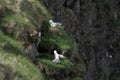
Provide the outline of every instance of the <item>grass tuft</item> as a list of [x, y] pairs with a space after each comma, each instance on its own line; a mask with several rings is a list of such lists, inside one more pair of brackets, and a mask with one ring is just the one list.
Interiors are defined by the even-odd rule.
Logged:
[[6, 51], [0, 49], [0, 64], [6, 65], [11, 67], [13, 72], [17, 74], [21, 75], [22, 79], [23, 80], [44, 80], [42, 75], [38, 69], [27, 59], [22, 56], [18, 55], [20, 56], [15, 56], [14, 54], [6, 52]]
[[1, 47], [5, 47], [6, 46], [10, 47], [10, 52], [12, 49], [12, 52], [20, 54], [23, 54], [24, 48], [22, 44], [22, 42], [15, 40], [8, 36], [4, 35], [4, 34], [1, 30], [0, 33], [0, 41], [1, 45], [0, 43]]
[[57, 64], [52, 62], [53, 58], [54, 60], [54, 55], [53, 55], [49, 53], [44, 53], [40, 56], [41, 57], [37, 59], [37, 62], [40, 62], [46, 65], [48, 65], [46, 66], [53, 69], [56, 68], [54, 69], [59, 69], [72, 68], [73, 67], [73, 63], [69, 60], [67, 59], [63, 59], [62, 58], [61, 63]]

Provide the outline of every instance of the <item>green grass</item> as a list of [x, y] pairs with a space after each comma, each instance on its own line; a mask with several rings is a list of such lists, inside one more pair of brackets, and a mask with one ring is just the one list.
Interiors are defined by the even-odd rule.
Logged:
[[[42, 29], [41, 46], [47, 48], [48, 50], [48, 48], [52, 50], [52, 49], [56, 48], [62, 51], [69, 51], [72, 57], [72, 54], [75, 55], [77, 54], [77, 45], [75, 41], [69, 37], [62, 27], [59, 27], [58, 30], [60, 31], [61, 35], [57, 36], [50, 33], [49, 32], [50, 25], [48, 21], [53, 18], [51, 16], [51, 15], [41, 3], [37, 0], [24, 0], [19, 6], [15, 4], [14, 0], [13, 0], [13, 4], [8, 4], [6, 1], [8, 0], [3, 0], [1, 1], [0, 2], [0, 9], [4, 16], [2, 20], [2, 22], [0, 22], [0, 28], [3, 27], [11, 27], [15, 28], [16, 32], [16, 33], [18, 32], [19, 33], [22, 29], [26, 29], [22, 31], [25, 31], [30, 28], [41, 28], [41, 24], [42, 25]], [[23, 54], [24, 48], [22, 42], [15, 40], [18, 38], [14, 38], [17, 34], [15, 34], [12, 39], [12, 37], [10, 37], [6, 35], [1, 31], [0, 32], [0, 63], [11, 67], [14, 72], [18, 73], [23, 76], [24, 80], [42, 80], [43, 78], [41, 74], [37, 68], [25, 58], [24, 58], [21, 56], [16, 56], [12, 53], [19, 54]], [[74, 64], [68, 59], [62, 59], [60, 64], [56, 64], [51, 61], [54, 59], [53, 54], [45, 53], [45, 54], [40, 56], [37, 60], [37, 62], [40, 62], [46, 65], [47, 68], [52, 71], [53, 70], [55, 69], [59, 71], [60, 69], [69, 70], [77, 68], [76, 66], [77, 66], [81, 67], [77, 69], [83, 69], [84, 71], [85, 67], [81, 62], [79, 66], [78, 64], [80, 63]], [[10, 47], [10, 51], [8, 50], [4, 51], [2, 47], [1, 47], [3, 43]], [[16, 12], [17, 9], [20, 9], [20, 12]], [[40, 21], [41, 20], [43, 20], [43, 26], [42, 23]], [[15, 22], [15, 26], [14, 24]]]
[[70, 61], [70, 60], [66, 58], [61, 60], [61, 63], [60, 64], [56, 64], [51, 61], [54, 59], [54, 55], [49, 53], [41, 53], [40, 57], [37, 59], [37, 62], [40, 62], [46, 65], [47, 65], [47, 67], [51, 68], [62, 69], [66, 69], [64, 68], [71, 69], [78, 70], [82, 72], [86, 71], [86, 65], [82, 62], [78, 62], [74, 63]]
[[61, 60], [61, 63], [57, 64], [53, 63], [52, 60], [46, 59], [39, 59], [39, 61], [43, 63], [44, 64], [45, 64], [50, 68], [65, 69], [63, 68], [70, 68], [74, 65], [67, 59]]
[[[31, 24], [27, 18], [19, 14], [9, 14], [9, 15], [4, 18], [3, 18], [2, 22], [7, 23], [12, 23], [13, 22], [19, 24], [17, 23], [24, 25], [24, 27], [28, 27], [29, 26], [30, 27], [34, 25], [32, 24]], [[17, 27], [22, 27], [20, 25]], [[15, 26], [14, 24], [13, 26]], [[7, 26], [8, 26], [8, 25], [7, 24]]]
[[[79, 56], [77, 51], [78, 51], [76, 42], [68, 36], [66, 32], [64, 31], [63, 27], [59, 27], [57, 28], [60, 32], [62, 34], [58, 35], [54, 35], [52, 34], [48, 31], [50, 27], [48, 26], [50, 25], [46, 25], [49, 23], [47, 23], [43, 25], [44, 28], [42, 29], [43, 35], [41, 38], [41, 43], [40, 45], [44, 48], [46, 49], [49, 48], [49, 50], [57, 49], [61, 51], [61, 52], [68, 51], [68, 55], [69, 53], [72, 58], [72, 55], [75, 60], [77, 57], [78, 63], [77, 61], [74, 65], [73, 63], [74, 66], [74, 68], [79, 69], [81, 71], [85, 71], [86, 69], [85, 65], [84, 64], [80, 58], [80, 56]], [[62, 63], [57, 65], [53, 63], [52, 62], [53, 57], [51, 60], [50, 56], [47, 57], [45, 56], [44, 55], [45, 59], [42, 59], [41, 57], [40, 61], [45, 64], [49, 66], [55, 67], [58, 68], [64, 68], [72, 65], [71, 64], [72, 62], [71, 63], [68, 59], [67, 61], [66, 59], [61, 62]], [[78, 68], [76, 67], [79, 66]]]
[[54, 60], [54, 55], [53, 55], [49, 53], [43, 53], [45, 54], [41, 53], [43, 54], [37, 59], [37, 62], [40, 62], [46, 65], [47, 65], [47, 67], [54, 69], [54, 68], [57, 69], [72, 68], [73, 67], [73, 63], [71, 62], [69, 62], [71, 61], [67, 59], [63, 59], [62, 58], [61, 63], [57, 64], [52, 62], [53, 58]]
[[36, 4], [35, 5], [41, 13], [42, 13], [46, 20], [50, 20], [52, 18], [51, 15], [47, 10], [41, 3], [40, 1], [36, 0], [30, 0], [34, 3], [32, 4]]
[[53, 48], [57, 47], [59, 50], [64, 51], [71, 50], [69, 51], [74, 51], [75, 52], [76, 47], [77, 49], [75, 41], [68, 36], [62, 27], [57, 29], [60, 30], [61, 35], [53, 36], [54, 35], [48, 32], [49, 31], [46, 32], [44, 28], [43, 33], [44, 33], [41, 39], [41, 45], [44, 47], [49, 47]]
[[82, 80], [84, 79], [80, 77], [78, 78], [72, 78], [69, 80]]
[[14, 54], [10, 53], [7, 52], [0, 49], [0, 64], [6, 65], [11, 67], [14, 73], [15, 72], [17, 74], [21, 75], [23, 78], [23, 80], [44, 80], [42, 75], [38, 69], [29, 61], [25, 58], [19, 55], [20, 56], [15, 56]]
[[10, 47], [13, 52], [20, 54], [22, 54], [24, 50], [24, 48], [22, 44], [22, 42], [15, 40], [8, 36], [4, 35], [2, 31], [0, 31], [0, 43], [3, 44], [1, 43], [5, 44]]
[[[3, 10], [1, 11], [4, 15], [4, 19], [3, 17], [2, 22], [0, 25], [4, 26], [21, 27], [30, 27], [28, 28], [33, 27], [31, 28], [40, 27], [38, 28], [42, 27], [40, 26], [42, 23], [42, 21], [40, 22], [40, 18], [42, 20], [42, 18], [45, 18], [43, 19], [49, 21], [47, 20], [51, 19], [51, 16], [46, 9], [40, 2], [41, 1], [35, 0], [26, 0], [19, 5], [18, 6], [16, 2], [15, 1], [15, 0], [12, 1], [0, 1], [0, 10]], [[19, 7], [20, 11], [21, 12], [15, 12], [15, 9], [16, 11]], [[12, 23], [16, 23], [16, 25], [9, 25]], [[12, 3], [7, 3], [10, 2]]]

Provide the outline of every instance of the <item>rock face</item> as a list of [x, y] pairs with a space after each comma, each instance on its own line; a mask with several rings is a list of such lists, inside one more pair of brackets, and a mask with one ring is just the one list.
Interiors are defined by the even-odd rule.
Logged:
[[119, 80], [120, 78], [120, 53], [119, 55], [120, 49], [120, 5], [120, 1], [118, 0], [41, 0], [43, 3], [49, 10], [55, 18], [54, 17], [55, 20], [53, 21], [58, 21], [62, 23], [65, 27], [65, 29], [69, 35], [75, 39], [78, 44], [79, 52], [83, 57], [82, 59], [83, 59], [87, 66], [87, 69], [85, 73], [83, 73], [85, 80]]
[[[0, 80], [62, 80], [81, 80], [82, 76], [78, 76], [86, 69], [84, 63], [79, 58], [79, 56], [78, 51], [76, 46], [76, 42], [67, 35], [62, 26], [61, 27], [59, 23], [59, 27], [53, 28], [54, 26], [49, 24], [49, 20], [52, 18], [50, 14], [42, 4], [37, 0], [0, 0], [0, 65]], [[51, 61], [54, 59], [54, 55], [52, 54], [52, 50], [54, 50], [54, 49], [63, 53], [66, 55], [69, 54], [67, 55], [65, 60], [61, 61], [61, 64], [56, 64]], [[41, 62], [40, 66], [39, 64], [40, 69], [44, 67], [43, 71], [38, 70], [30, 61], [30, 59], [26, 60], [25, 56], [26, 57], [30, 58], [32, 62], [37, 64], [37, 63]], [[47, 51], [45, 52], [39, 52], [40, 54], [39, 56], [38, 51], [40, 51], [41, 47], [43, 47], [41, 48]], [[77, 64], [78, 60], [80, 64]], [[42, 64], [46, 66], [42, 67]], [[10, 71], [12, 73], [9, 75]], [[9, 67], [10, 65], [10, 69], [9, 71]], [[76, 63], [74, 63], [75, 60]], [[8, 78], [8, 79], [5, 78], [9, 77]], [[45, 77], [45, 79], [42, 78]], [[16, 55], [11, 55], [14, 54]], [[43, 74], [40, 73], [42, 72]], [[17, 77], [18, 79], [15, 78]]]
[[[33, 65], [29, 59], [25, 58], [25, 57], [29, 56], [28, 57], [33, 59], [38, 53], [37, 52], [36, 44], [31, 44], [36, 42], [38, 42], [38, 34], [36, 36], [36, 32], [31, 30], [37, 30], [37, 32], [39, 32], [40, 32], [42, 24], [42, 22], [50, 18], [50, 16], [46, 9], [38, 2], [40, 1], [32, 0], [0, 0], [0, 80], [43, 80], [43, 77], [41, 73], [37, 67]], [[25, 48], [25, 45], [31, 46], [27, 48], [26, 47], [27, 56], [25, 56], [25, 51], [24, 53]], [[27, 38], [27, 32], [31, 31], [29, 32], [31, 32], [29, 38]], [[12, 55], [15, 54], [17, 55]]]

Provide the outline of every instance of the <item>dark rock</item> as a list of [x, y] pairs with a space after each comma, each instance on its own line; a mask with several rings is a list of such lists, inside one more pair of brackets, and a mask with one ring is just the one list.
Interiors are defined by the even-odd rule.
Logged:
[[39, 39], [40, 39], [38, 31], [34, 30], [29, 30], [27, 34], [28, 42], [27, 41], [27, 46], [25, 50], [26, 57], [27, 55], [30, 59], [34, 60], [36, 56], [40, 55], [39, 54], [38, 50], [38, 46], [40, 42]]
[[25, 50], [25, 52], [26, 56], [33, 60], [35, 59], [35, 57], [39, 55], [37, 48], [37, 45], [36, 47], [35, 43], [30, 43], [29, 45]]
[[[119, 25], [120, 21], [119, 16], [120, 18], [120, 1], [118, 0], [73, 0], [75, 1], [71, 0], [41, 0], [49, 10], [55, 18], [54, 22], [55, 21], [61, 22], [65, 27], [64, 27], [66, 31], [71, 37], [75, 39], [79, 46], [78, 47], [80, 55], [84, 56], [83, 57], [82, 59], [83, 59], [87, 66], [87, 70], [84, 75], [85, 80], [119, 80], [120, 78], [120, 62], [119, 58], [120, 54], [119, 55], [120, 49], [120, 29]], [[110, 58], [106, 57], [106, 53], [113, 56], [114, 57]]]

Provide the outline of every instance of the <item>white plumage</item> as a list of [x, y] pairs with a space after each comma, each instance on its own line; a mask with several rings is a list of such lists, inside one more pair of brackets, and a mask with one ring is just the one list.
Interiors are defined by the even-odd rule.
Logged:
[[38, 36], [41, 37], [41, 32], [40, 33], [39, 31]]
[[66, 58], [62, 55], [60, 53], [59, 55], [55, 49], [54, 52], [54, 60], [52, 62], [56, 63], [60, 63], [60, 58]]
[[53, 22], [53, 20], [49, 20], [50, 26], [53, 27], [57, 27], [62, 25], [62, 24], [57, 22]]

